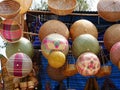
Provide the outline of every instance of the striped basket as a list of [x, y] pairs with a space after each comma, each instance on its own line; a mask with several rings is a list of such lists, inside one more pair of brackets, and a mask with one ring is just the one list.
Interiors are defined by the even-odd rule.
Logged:
[[3, 20], [0, 24], [1, 35], [5, 41], [6, 40], [8, 42], [12, 43], [16, 42], [22, 37], [23, 33], [23, 31], [20, 26], [17, 22], [11, 19], [5, 19], [7, 20]]
[[20, 78], [27, 76], [32, 70], [32, 62], [28, 55], [27, 55], [23, 53], [16, 53], [12, 55], [7, 62], [6, 65], [7, 70], [9, 75]]

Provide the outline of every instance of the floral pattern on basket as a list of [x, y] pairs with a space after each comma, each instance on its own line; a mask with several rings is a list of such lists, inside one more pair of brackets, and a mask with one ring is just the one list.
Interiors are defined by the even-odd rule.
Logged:
[[69, 47], [68, 42], [65, 37], [59, 34], [58, 34], [54, 33], [56, 34], [51, 34], [45, 37], [42, 41], [41, 48], [44, 52], [41, 53], [44, 53], [45, 56], [47, 56], [52, 52], [50, 51], [57, 50], [62, 52], [66, 55], [68, 53]]
[[85, 53], [84, 53], [79, 56], [76, 63], [76, 66], [79, 73], [84, 76], [88, 76], [95, 75], [98, 71], [100, 68], [100, 62], [98, 58], [95, 54], [91, 53], [87, 53], [89, 52]]

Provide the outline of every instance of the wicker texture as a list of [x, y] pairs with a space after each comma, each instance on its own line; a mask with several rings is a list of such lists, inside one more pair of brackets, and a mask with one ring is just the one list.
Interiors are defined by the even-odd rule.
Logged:
[[6, 1], [1, 1], [0, 4], [0, 16], [1, 16], [8, 19], [10, 18], [14, 18], [20, 11], [20, 4], [17, 2], [13, 0], [4, 0]]
[[48, 0], [48, 7], [52, 13], [59, 15], [68, 15], [68, 14], [72, 13], [76, 6], [77, 1], [75, 0]]
[[13, 78], [14, 79], [13, 77], [8, 75], [7, 69], [6, 66], [6, 62], [8, 61], [6, 57], [2, 56], [0, 59], [1, 59], [2, 71], [2, 76], [4, 83], [4, 87], [2, 89], [0, 89], [1, 90], [4, 88], [4, 90], [13, 90], [14, 88]]
[[1, 34], [3, 38], [4, 39], [9, 42], [12, 43], [17, 42], [22, 36], [22, 32], [23, 34], [21, 27], [20, 29], [20, 25], [15, 21], [11, 19], [7, 19], [3, 21], [2, 21], [0, 25]]

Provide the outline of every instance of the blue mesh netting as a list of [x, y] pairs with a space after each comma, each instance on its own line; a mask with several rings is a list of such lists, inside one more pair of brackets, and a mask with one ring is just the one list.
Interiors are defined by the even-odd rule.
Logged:
[[[106, 29], [107, 28], [111, 25], [115, 23], [119, 23], [120, 22], [115, 22], [113, 23], [105, 21], [99, 17], [97, 16], [85, 16], [75, 15], [61, 16], [57, 16], [52, 14], [36, 13], [32, 13], [28, 12], [27, 16], [27, 20], [29, 31], [33, 32], [38, 33], [39, 30], [41, 25], [48, 20], [53, 19], [57, 19], [65, 23], [68, 27], [69, 28], [73, 22], [79, 19], [85, 19], [89, 20], [95, 24], [98, 30], [99, 34], [98, 40], [101, 41], [103, 41], [103, 36]], [[76, 74], [76, 75], [69, 77], [63, 81], [64, 84], [66, 88], [71, 88], [77, 90], [84, 90], [84, 88], [89, 77], [85, 77], [80, 75], [81, 74]], [[58, 90], [57, 87], [59, 84], [59, 83], [49, 78], [48, 74], [47, 76], [46, 68], [48, 64], [47, 60], [46, 60], [42, 54], [40, 54], [42, 67], [41, 70], [41, 72], [39, 72], [39, 77], [41, 78], [39, 82], [42, 84], [42, 89], [40, 90], [45, 90], [45, 86], [47, 82], [50, 82], [52, 90]], [[106, 77], [98, 78], [96, 78], [96, 79], [98, 83], [100, 88], [102, 87], [104, 82], [106, 78], [109, 78], [114, 84], [117, 88], [119, 90], [120, 90], [120, 72], [118, 68], [119, 67], [117, 67], [111, 63], [110, 59], [106, 64], [107, 65], [111, 65], [112, 69], [111, 75]], [[38, 37], [36, 36], [35, 36], [31, 39], [35, 39], [34, 40], [33, 44], [34, 48], [40, 49], [40, 41]], [[107, 57], [108, 55], [109, 57], [109, 54], [104, 46], [104, 45], [105, 44], [101, 43], [102, 46]], [[72, 59], [71, 56], [67, 56], [68, 60], [73, 61], [73, 57]], [[36, 24], [36, 19], [38, 20], [37, 22], [37, 26], [35, 29], [34, 27]], [[72, 45], [72, 41], [70, 40], [69, 39], [69, 44]], [[39, 19], [35, 17], [39, 17], [37, 16], [41, 17]]]

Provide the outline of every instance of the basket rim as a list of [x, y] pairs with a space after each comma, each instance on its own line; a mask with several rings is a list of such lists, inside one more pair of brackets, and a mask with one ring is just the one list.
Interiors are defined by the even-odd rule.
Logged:
[[78, 5], [77, 0], [72, 0], [76, 3], [75, 4], [72, 8], [66, 9], [60, 9], [54, 8], [49, 4], [49, 0], [48, 0], [47, 4], [49, 8], [56, 10], [62, 11], [71, 10], [73, 9]]

